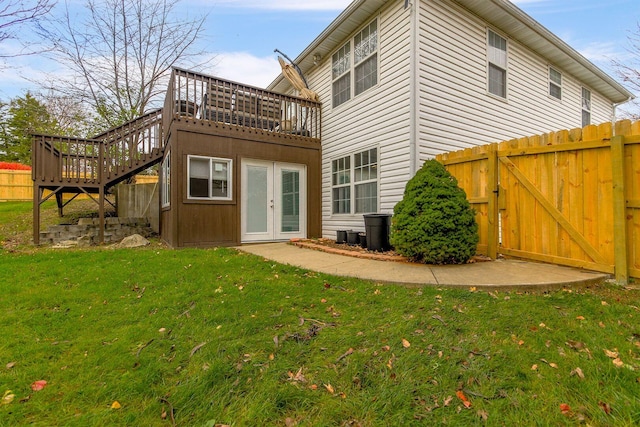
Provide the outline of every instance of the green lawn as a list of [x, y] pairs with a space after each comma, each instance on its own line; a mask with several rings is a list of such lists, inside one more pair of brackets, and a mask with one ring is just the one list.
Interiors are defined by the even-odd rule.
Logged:
[[[254, 426], [539, 425], [639, 426], [640, 422], [640, 292], [612, 285], [543, 293], [493, 293], [383, 285], [365, 281], [338, 278], [281, 265], [230, 249], [170, 250], [157, 243], [139, 250], [0, 250], [0, 397], [10, 390], [0, 404], [0, 426], [32, 425], [41, 426]], [[39, 379], [47, 382], [43, 390], [33, 391], [30, 386]]]

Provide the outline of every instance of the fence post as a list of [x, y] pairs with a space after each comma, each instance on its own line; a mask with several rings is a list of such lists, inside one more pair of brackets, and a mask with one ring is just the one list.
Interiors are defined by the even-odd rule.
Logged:
[[615, 273], [615, 278], [618, 283], [622, 285], [626, 285], [628, 281], [628, 267], [627, 262], [628, 258], [627, 247], [626, 213], [625, 182], [624, 170], [625, 166], [624, 159], [624, 155], [625, 149], [623, 136], [615, 136], [611, 140], [612, 177], [613, 211], [614, 241]]
[[487, 213], [488, 217], [487, 244], [487, 256], [493, 259], [497, 259], [498, 252], [499, 232], [499, 214], [498, 205], [499, 189], [498, 166], [498, 148], [497, 144], [492, 144], [488, 149], [488, 158], [487, 162], [488, 174], [488, 179], [486, 192], [488, 200], [488, 209]]

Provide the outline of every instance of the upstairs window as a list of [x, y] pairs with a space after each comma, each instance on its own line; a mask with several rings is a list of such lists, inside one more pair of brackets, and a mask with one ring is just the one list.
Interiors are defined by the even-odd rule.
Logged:
[[583, 87], [582, 90], [582, 127], [584, 127], [591, 124], [591, 91]]
[[507, 40], [491, 30], [488, 30], [488, 48], [487, 52], [488, 64], [488, 91], [492, 94], [506, 99], [507, 89]]
[[355, 78], [355, 95], [358, 95], [377, 84], [377, 21], [374, 21], [366, 27], [355, 37], [354, 42], [355, 47], [354, 52]]
[[361, 94], [378, 83], [378, 33], [377, 20], [373, 20], [336, 52], [332, 55], [332, 106], [336, 107]]
[[549, 70], [549, 92], [550, 96], [560, 100], [562, 99], [562, 74], [555, 69], [550, 67]]
[[188, 156], [188, 199], [218, 200], [232, 200], [232, 182], [231, 178], [232, 164], [232, 160], [207, 157], [192, 156]]
[[350, 42], [348, 42], [334, 54], [332, 59], [333, 93], [333, 106], [336, 107], [349, 100], [351, 92], [351, 67], [350, 63], [351, 55]]

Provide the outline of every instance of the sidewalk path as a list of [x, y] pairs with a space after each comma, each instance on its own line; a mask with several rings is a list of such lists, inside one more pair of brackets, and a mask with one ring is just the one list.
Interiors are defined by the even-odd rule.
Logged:
[[608, 275], [568, 267], [509, 259], [450, 266], [436, 266], [358, 258], [299, 247], [286, 243], [267, 243], [246, 245], [235, 248], [241, 251], [254, 254], [283, 264], [287, 264], [314, 271], [340, 276], [354, 277], [378, 282], [423, 285], [439, 285], [496, 289], [533, 289], [540, 290], [558, 288], [565, 286], [582, 286], [602, 282], [607, 279]]

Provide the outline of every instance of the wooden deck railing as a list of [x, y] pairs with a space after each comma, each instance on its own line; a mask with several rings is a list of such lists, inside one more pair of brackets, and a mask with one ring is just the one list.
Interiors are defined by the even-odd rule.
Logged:
[[161, 158], [164, 141], [162, 134], [162, 110], [156, 110], [123, 125], [89, 139], [42, 135], [34, 135], [32, 150], [32, 176], [35, 182], [42, 186], [59, 186], [96, 188], [113, 185], [150, 166]]
[[254, 129], [259, 131], [297, 136], [303, 138], [320, 139], [320, 103], [297, 97], [284, 95], [242, 84], [177, 68], [174, 67], [164, 104], [164, 124], [166, 129], [174, 118], [186, 117]]

